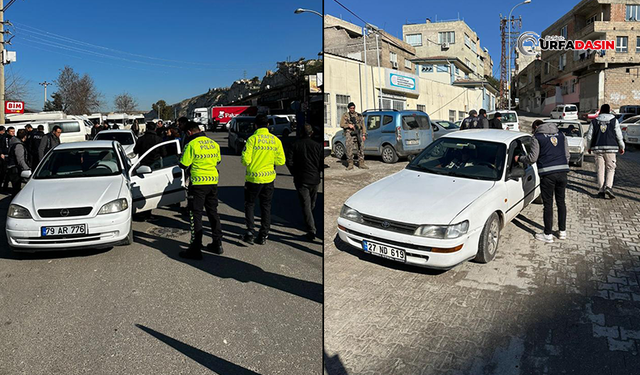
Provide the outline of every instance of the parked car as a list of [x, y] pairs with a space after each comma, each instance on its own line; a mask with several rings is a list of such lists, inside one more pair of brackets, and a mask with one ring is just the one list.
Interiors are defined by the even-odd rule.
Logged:
[[256, 129], [255, 116], [237, 116], [229, 121], [228, 146], [237, 155], [241, 154], [249, 137], [254, 133]]
[[434, 136], [434, 140], [439, 138], [446, 134], [457, 131], [459, 130], [459, 126], [452, 122], [444, 120], [431, 120], [432, 127]]
[[455, 121], [454, 123], [459, 129], [463, 120], [457, 120], [459, 121]]
[[569, 104], [565, 105], [559, 105], [550, 112], [550, 118], [554, 119], [573, 120], [578, 120], [578, 109], [576, 105]]
[[640, 147], [640, 116], [633, 116], [625, 120], [620, 124], [623, 136], [624, 142], [627, 144], [634, 145], [635, 148]]
[[628, 118], [636, 116], [635, 114], [631, 113], [620, 113], [614, 115], [620, 124], [621, 123]]
[[271, 134], [282, 137], [286, 138], [293, 132], [292, 125], [288, 117], [284, 115], [268, 115], [269, 126], [268, 127]]
[[[367, 129], [367, 136], [364, 146], [364, 154], [370, 156], [381, 156], [384, 163], [396, 163], [400, 157], [414, 157], [433, 141], [433, 133], [428, 115], [422, 111], [405, 110], [401, 111], [393, 110], [383, 110], [381, 111], [367, 111], [363, 113], [365, 125]], [[332, 143], [334, 156], [340, 159], [345, 157], [346, 149], [344, 132], [340, 131], [333, 136]]]
[[504, 110], [500, 110], [498, 111], [492, 111], [487, 113], [487, 119], [492, 120], [495, 116], [495, 112], [500, 112], [502, 125], [504, 130], [509, 130], [518, 131], [520, 130], [519, 125], [519, 119], [516, 111]]
[[137, 139], [133, 131], [127, 130], [121, 129], [123, 130], [105, 130], [100, 132], [95, 136], [94, 140], [114, 140], [119, 142], [122, 146], [125, 152], [126, 156], [130, 159], [135, 159], [136, 155], [134, 151]]
[[585, 150], [586, 150], [586, 142], [580, 121], [576, 120], [546, 120], [547, 123], [554, 123], [558, 128], [567, 138], [570, 154], [570, 163], [575, 163], [576, 166], [581, 167], [583, 163]]
[[513, 154], [524, 152], [532, 142], [532, 135], [516, 132], [507, 132], [494, 129], [477, 129], [445, 135], [428, 146], [403, 170], [367, 186], [347, 199], [338, 220], [338, 233], [342, 241], [367, 253], [404, 263], [430, 268], [449, 269], [462, 262], [473, 259], [485, 264], [495, 258], [499, 243], [500, 231], [540, 194], [537, 165], [525, 165], [514, 161]]
[[161, 147], [165, 148], [167, 155], [152, 166], [132, 164], [119, 143], [114, 141], [97, 141], [62, 144], [49, 151], [32, 175], [30, 171], [22, 171], [22, 177], [30, 180], [14, 198], [9, 207], [6, 223], [6, 234], [9, 246], [16, 251], [61, 250], [84, 248], [101, 248], [121, 244], [129, 244], [133, 241], [132, 224], [132, 214], [163, 206], [178, 203], [185, 199], [184, 173], [178, 165], [179, 141], [175, 140], [156, 145], [141, 157]]
[[640, 115], [640, 105], [623, 105], [625, 106], [621, 106], [619, 112], [622, 113], [630, 113], [636, 115]]
[[324, 151], [324, 158], [325, 158], [331, 154], [331, 147], [330, 143], [331, 139], [330, 135], [326, 133], [324, 133], [324, 139], [323, 143]]

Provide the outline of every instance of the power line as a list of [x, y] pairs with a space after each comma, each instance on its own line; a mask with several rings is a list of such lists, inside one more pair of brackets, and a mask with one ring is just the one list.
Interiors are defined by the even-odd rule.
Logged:
[[366, 24], [368, 24], [365, 20], [360, 17], [351, 10], [337, 0], [334, 0], [335, 2], [350, 13], [357, 18]]

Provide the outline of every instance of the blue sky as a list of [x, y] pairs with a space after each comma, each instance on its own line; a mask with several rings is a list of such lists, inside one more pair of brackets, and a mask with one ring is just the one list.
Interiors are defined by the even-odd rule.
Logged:
[[[275, 70], [276, 62], [288, 59], [315, 58], [322, 48], [322, 18], [310, 13], [294, 14], [294, 10], [299, 7], [322, 11], [322, 0], [282, 0], [272, 1], [250, 0], [190, 0], [176, 1], [154, 0], [112, 0], [108, 1], [86, 0], [17, 0], [6, 13], [5, 18], [13, 23], [16, 28], [10, 28], [16, 35], [8, 49], [17, 51], [17, 62], [6, 66], [6, 74], [16, 74], [29, 81], [31, 103], [35, 109], [42, 109], [43, 89], [39, 82], [55, 80], [62, 66], [69, 65], [80, 74], [88, 73], [93, 79], [105, 102], [102, 110], [113, 110], [113, 96], [126, 91], [137, 99], [140, 110], [151, 110], [151, 104], [162, 98], [169, 104], [206, 92], [209, 88], [229, 86], [246, 73], [247, 79], [258, 75], [261, 79], [267, 70]], [[56, 90], [56, 86], [49, 86], [48, 95]]]
[[[338, 0], [344, 5], [367, 22], [384, 29], [389, 33], [402, 39], [402, 25], [406, 23], [424, 23], [427, 17], [433, 20], [451, 20], [460, 19], [465, 21], [478, 35], [482, 47], [486, 47], [489, 51], [494, 63], [494, 75], [499, 77], [500, 71], [501, 42], [500, 35], [500, 14], [506, 17], [514, 6], [524, 0], [510, 0], [506, 1], [492, 0], [425, 1], [413, 0], [398, 2], [391, 2], [387, 0], [369, 0], [365, 2], [354, 0]], [[534, 31], [539, 34], [550, 25], [577, 5], [580, 0], [533, 0], [528, 4], [521, 5], [512, 12], [512, 16], [522, 16], [522, 31]], [[362, 26], [361, 21], [340, 6], [333, 0], [325, 0], [325, 13], [335, 16]]]

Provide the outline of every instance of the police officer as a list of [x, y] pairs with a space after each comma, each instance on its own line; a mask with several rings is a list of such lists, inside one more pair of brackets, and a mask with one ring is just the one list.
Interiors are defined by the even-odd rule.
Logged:
[[540, 179], [541, 196], [543, 201], [544, 233], [535, 234], [535, 239], [549, 243], [553, 242], [553, 204], [554, 194], [558, 212], [559, 239], [563, 240], [567, 238], [566, 229], [566, 215], [565, 192], [567, 184], [567, 174], [569, 170], [569, 162], [570, 156], [567, 138], [560, 132], [554, 123], [543, 123], [536, 128], [531, 146], [531, 152], [525, 156], [515, 156], [515, 161], [527, 164], [532, 164], [537, 162], [538, 172]]
[[207, 250], [217, 254], [223, 254], [221, 225], [217, 209], [218, 205], [218, 175], [217, 166], [221, 160], [221, 154], [219, 145], [200, 131], [199, 124], [190, 121], [186, 127], [187, 133], [193, 137], [186, 147], [180, 161], [180, 166], [185, 169], [190, 168], [190, 182], [188, 190], [188, 206], [190, 213], [191, 241], [188, 249], [179, 253], [179, 257], [191, 259], [203, 259], [201, 253], [203, 233], [203, 226], [202, 222], [203, 208], [206, 212], [212, 229], [212, 242], [207, 246]]
[[37, 129], [33, 131], [31, 137], [29, 145], [27, 150], [29, 155], [31, 159], [30, 164], [32, 168], [36, 168], [40, 160], [38, 155], [38, 151], [40, 143], [45, 135], [44, 130], [44, 125], [38, 125]]
[[370, 169], [365, 165], [363, 149], [366, 136], [366, 129], [363, 116], [355, 111], [355, 104], [351, 101], [348, 105], [348, 111], [342, 116], [340, 125], [343, 129], [345, 137], [346, 149], [348, 165], [346, 170], [352, 170], [354, 165], [353, 158], [353, 150], [354, 146], [357, 147], [358, 155], [358, 167], [362, 169]]
[[476, 110], [472, 110], [470, 111], [469, 112], [469, 116], [463, 120], [459, 130], [462, 130], [473, 129], [477, 127], [478, 121], [477, 112]]
[[610, 199], [615, 198], [612, 189], [616, 165], [616, 151], [622, 155], [625, 151], [625, 146], [620, 126], [616, 118], [610, 112], [610, 106], [607, 104], [603, 104], [600, 109], [599, 116], [591, 122], [586, 138], [589, 154], [593, 151], [595, 160], [597, 175], [597, 181], [599, 189], [598, 197], [605, 198], [605, 193]]
[[[242, 163], [246, 168], [244, 195], [245, 199], [245, 219], [247, 231], [243, 238], [244, 241], [250, 244], [256, 243], [262, 245], [266, 243], [270, 227], [271, 213], [271, 205], [274, 189], [274, 181], [276, 177], [275, 165], [285, 165], [285, 154], [280, 140], [275, 136], [269, 133], [267, 115], [256, 115], [257, 130], [249, 138], [242, 153]], [[257, 197], [260, 199], [261, 213], [261, 226], [258, 236], [254, 239], [254, 208]]]

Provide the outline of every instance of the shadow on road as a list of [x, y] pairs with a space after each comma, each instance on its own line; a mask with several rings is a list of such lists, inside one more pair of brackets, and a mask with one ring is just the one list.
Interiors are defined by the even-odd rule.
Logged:
[[197, 261], [185, 260], [178, 257], [178, 252], [187, 248], [187, 244], [173, 239], [154, 235], [134, 230], [135, 241], [160, 251], [171, 259], [189, 264], [214, 276], [226, 279], [234, 279], [243, 283], [253, 282], [276, 289], [319, 303], [323, 303], [323, 286], [317, 283], [278, 274], [264, 270], [257, 266], [235, 259], [224, 256], [216, 256], [205, 253], [203, 260]]
[[327, 354], [326, 350], [323, 350], [324, 367], [328, 375], [349, 375], [341, 360], [338, 354], [331, 357]]
[[255, 372], [211, 354], [168, 336], [140, 324], [135, 324], [135, 326], [145, 332], [183, 354], [203, 366], [217, 374], [224, 375], [238, 374], [241, 375], [250, 375], [259, 374]]

